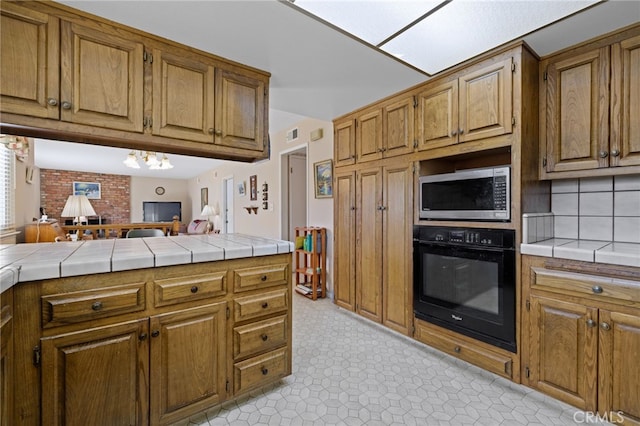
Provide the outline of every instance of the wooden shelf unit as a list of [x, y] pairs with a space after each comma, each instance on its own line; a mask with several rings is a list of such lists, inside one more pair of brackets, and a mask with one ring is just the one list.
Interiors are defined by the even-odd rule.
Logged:
[[[301, 236], [303, 240], [303, 247], [299, 249], [296, 243], [295, 257], [295, 288], [297, 292], [313, 300], [326, 297], [326, 228], [320, 227], [296, 227], [295, 232], [296, 242]], [[310, 249], [304, 245], [309, 234], [312, 242]]]

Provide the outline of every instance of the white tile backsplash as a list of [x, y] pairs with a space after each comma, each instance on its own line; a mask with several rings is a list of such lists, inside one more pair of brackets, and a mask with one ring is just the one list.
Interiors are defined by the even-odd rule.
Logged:
[[636, 190], [640, 190], [640, 175], [625, 175], [623, 176], [616, 176], [614, 181], [615, 181], [614, 187], [615, 191]]
[[580, 216], [579, 221], [579, 239], [585, 240], [613, 241], [613, 217], [581, 216]]
[[555, 216], [554, 219], [555, 224], [554, 229], [554, 237], [557, 238], [578, 239], [578, 216]]
[[579, 216], [613, 216], [613, 192], [594, 192], [582, 193], [579, 194]]
[[613, 176], [607, 176], [605, 177], [600, 177], [586, 178], [580, 179], [579, 186], [579, 192], [598, 192], [613, 191]]
[[614, 217], [614, 241], [619, 242], [640, 243], [640, 217]]
[[636, 217], [640, 216], [640, 191], [618, 191], [613, 193], [614, 195], [614, 211], [616, 217]]
[[569, 193], [578, 192], [579, 183], [578, 179], [566, 179], [561, 180], [552, 180], [552, 193], [556, 194], [561, 193]]
[[577, 191], [576, 193], [568, 193], [552, 194], [552, 212], [556, 215], [561, 215], [566, 216], [570, 215], [577, 216], [579, 213], [579, 199]]

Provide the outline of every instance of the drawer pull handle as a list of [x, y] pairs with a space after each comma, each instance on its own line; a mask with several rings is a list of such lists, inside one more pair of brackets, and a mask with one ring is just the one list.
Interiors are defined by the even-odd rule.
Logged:
[[262, 280], [263, 282], [267, 280], [268, 279], [267, 275], [263, 275], [261, 278], [261, 282]]
[[266, 302], [265, 302], [261, 305], [263, 309], [266, 309], [268, 307], [268, 303]]
[[198, 289], [198, 287], [196, 286], [192, 286], [190, 290], [192, 294], [193, 293], [197, 293]]
[[601, 294], [603, 292], [603, 288], [600, 286], [596, 285], [592, 287], [592, 289], [593, 293], [597, 294]]
[[92, 307], [92, 310], [96, 311], [100, 311], [103, 307], [103, 306], [102, 302], [98, 301], [97, 301], [93, 303], [91, 307]]
[[261, 334], [261, 339], [266, 342], [268, 339], [268, 335], [264, 334], [262, 336]]
[[147, 334], [145, 333], [143, 333], [139, 335], [139, 340], [142, 341], [146, 340], [147, 336]]
[[461, 352], [461, 348], [458, 346], [457, 345], [454, 349], [454, 350], [456, 353], [460, 353]]
[[154, 330], [151, 334], [152, 338], [153, 336], [154, 338], [159, 336], [160, 332], [158, 330]]
[[608, 331], [612, 328], [611, 327], [608, 323], [604, 322], [603, 321], [600, 325], [600, 326], [603, 330]]
[[267, 375], [269, 371], [266, 367], [262, 367], [261, 370], [261, 371], [263, 375]]

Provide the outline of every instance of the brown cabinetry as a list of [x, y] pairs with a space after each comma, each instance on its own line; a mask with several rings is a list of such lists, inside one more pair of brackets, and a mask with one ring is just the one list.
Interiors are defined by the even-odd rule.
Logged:
[[501, 61], [494, 61], [490, 64], [463, 74], [458, 78], [426, 84], [424, 88], [418, 95], [420, 138], [418, 145], [419, 150], [435, 149], [461, 142], [467, 142], [511, 133], [513, 116], [512, 109], [513, 76], [514, 64], [512, 57]]
[[[616, 416], [616, 423], [624, 418], [626, 424], [640, 424], [640, 408], [637, 403], [640, 397], [640, 368], [637, 362], [637, 354], [640, 350], [640, 273], [627, 270], [625, 276], [620, 277], [583, 264], [567, 262], [546, 264], [544, 259], [525, 256], [523, 260], [523, 275], [525, 309], [523, 335], [525, 341], [523, 354], [524, 382], [530, 386], [581, 409]], [[591, 275], [589, 270], [599, 275]], [[632, 281], [626, 277], [635, 277]]]
[[[362, 169], [352, 173], [337, 174], [337, 201], [334, 207], [339, 224], [336, 228], [334, 251], [336, 260], [335, 291], [337, 304], [348, 309], [354, 310], [362, 316], [405, 334], [409, 334], [412, 318], [411, 232], [413, 213], [413, 165], [405, 162], [387, 162], [385, 166]], [[356, 225], [349, 228], [343, 226], [352, 223]]]
[[637, 89], [640, 84], [640, 26], [619, 35], [607, 38], [575, 50], [544, 59], [539, 66], [543, 80], [540, 86], [541, 108], [545, 108], [540, 115], [541, 124], [542, 152], [541, 176], [551, 178], [555, 176], [587, 176], [586, 172], [600, 169], [607, 174], [622, 172], [609, 167], [640, 166], [640, 129], [635, 118], [640, 114], [640, 96]]
[[14, 400], [13, 357], [14, 353], [13, 348], [13, 290], [9, 289], [1, 293], [0, 300], [0, 426], [10, 426], [14, 424], [13, 418]]
[[13, 131], [28, 134], [39, 129], [61, 133], [71, 140], [108, 144], [109, 139], [117, 139], [119, 145], [153, 151], [197, 154], [210, 157], [222, 156], [249, 159], [265, 157], [268, 152], [268, 93], [269, 77], [267, 73], [234, 64], [217, 57], [123, 26], [111, 23], [51, 2], [28, 2], [20, 5], [2, 2], [2, 83], [0, 89], [3, 124], [21, 126]]
[[334, 159], [336, 167], [351, 165], [355, 163], [356, 159], [356, 128], [355, 119], [350, 118], [334, 123]]

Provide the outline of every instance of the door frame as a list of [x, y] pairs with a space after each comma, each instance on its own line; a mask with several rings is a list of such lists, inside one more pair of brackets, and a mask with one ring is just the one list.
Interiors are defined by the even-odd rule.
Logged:
[[222, 178], [222, 187], [221, 191], [222, 197], [222, 204], [221, 209], [223, 213], [221, 216], [222, 223], [221, 226], [221, 233], [228, 233], [228, 215], [227, 213], [230, 209], [230, 215], [233, 222], [234, 210], [233, 202], [228, 210], [227, 200], [229, 198], [227, 189], [228, 181], [231, 181], [231, 199], [234, 200], [235, 199], [234, 195], [235, 184], [233, 175], [229, 175]]
[[281, 192], [280, 203], [280, 207], [281, 213], [279, 223], [279, 232], [280, 238], [285, 239], [283, 234], [284, 230], [289, 228], [289, 211], [288, 188], [289, 177], [287, 156], [295, 152], [304, 152], [306, 160], [306, 168], [307, 194], [305, 198], [306, 212], [305, 222], [308, 223], [308, 218], [309, 198], [308, 194], [309, 164], [308, 143], [306, 142], [286, 149], [280, 152], [279, 159], [279, 187]]

